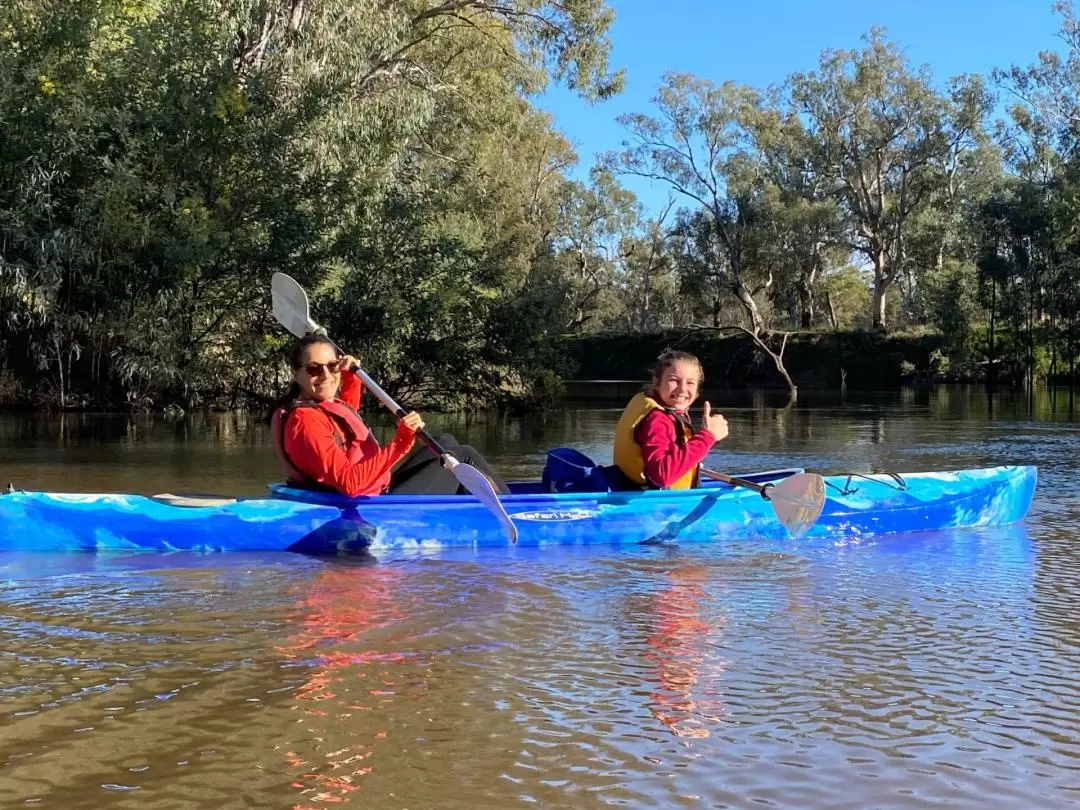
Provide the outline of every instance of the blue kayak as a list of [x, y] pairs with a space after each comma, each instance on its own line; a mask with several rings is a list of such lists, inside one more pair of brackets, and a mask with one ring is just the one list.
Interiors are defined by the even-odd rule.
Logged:
[[[231, 499], [121, 494], [74, 494], [16, 491], [0, 495], [0, 551], [95, 550], [287, 551], [314, 554], [331, 554], [359, 550], [502, 546], [509, 542], [494, 516], [473, 496], [375, 496], [352, 498], [272, 485], [268, 497]], [[782, 539], [789, 536], [770, 506], [756, 491], [712, 482], [695, 490], [629, 492], [545, 492], [539, 483], [518, 483], [500, 500], [518, 529], [520, 545], [583, 544], [695, 543], [758, 539]], [[1004, 525], [1022, 521], [1031, 505], [1038, 476], [1034, 466], [1006, 466], [948, 472], [825, 476], [826, 505], [804, 539], [843, 539], [895, 533]], [[759, 482], [778, 481], [801, 471], [790, 469], [741, 476]]]

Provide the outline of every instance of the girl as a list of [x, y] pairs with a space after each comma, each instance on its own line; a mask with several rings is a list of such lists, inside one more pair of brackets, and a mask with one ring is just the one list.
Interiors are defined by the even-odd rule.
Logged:
[[704, 403], [704, 417], [700, 431], [693, 430], [688, 413], [691, 404], [697, 399], [704, 374], [701, 365], [694, 355], [679, 351], [666, 351], [657, 359], [650, 392], [636, 394], [626, 407], [616, 427], [613, 459], [626, 487], [641, 489], [686, 489], [698, 486], [698, 467], [716, 442], [728, 435], [727, 423], [722, 415], [712, 413], [709, 401]]

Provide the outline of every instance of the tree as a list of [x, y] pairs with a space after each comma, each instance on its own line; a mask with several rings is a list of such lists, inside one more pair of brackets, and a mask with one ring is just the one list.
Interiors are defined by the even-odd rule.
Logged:
[[865, 329], [871, 324], [869, 319], [871, 295], [866, 273], [849, 264], [825, 274], [822, 280], [830, 325], [835, 330]]
[[607, 153], [601, 163], [614, 172], [663, 181], [689, 201], [700, 205], [710, 219], [708, 240], [698, 242], [701, 247], [709, 249], [705, 265], [727, 291], [736, 296], [755, 334], [764, 330], [765, 322], [754, 293], [767, 290], [772, 280], [749, 261], [749, 241], [757, 219], [757, 199], [761, 191], [745, 123], [757, 100], [753, 90], [728, 82], [718, 87], [709, 81], [684, 74], [668, 74], [653, 101], [658, 112], [656, 117], [640, 113], [620, 116], [619, 121], [632, 135], [621, 153]]
[[677, 282], [669, 249], [669, 236], [665, 223], [673, 205], [670, 200], [658, 216], [647, 221], [639, 234], [624, 238], [620, 246], [621, 284], [624, 297], [625, 326], [628, 330], [641, 332], [674, 326], [680, 309]]
[[[483, 330], [468, 336], [449, 330], [520, 291], [556, 217], [556, 191], [575, 156], [528, 99], [554, 78], [593, 100], [617, 93], [622, 75], [607, 68], [612, 11], [600, 0], [409, 1], [393, 4], [267, 0], [207, 4], [181, 0], [72, 0], [60, 15], [45, 0], [17, 0], [0, 8], [0, 228], [0, 360], [28, 379], [51, 378], [63, 402], [92, 390], [101, 401], [141, 406], [150, 401], [227, 402], [268, 393], [266, 367], [280, 347], [268, 315], [268, 278], [281, 269], [315, 290], [328, 309], [367, 289], [383, 304], [385, 272], [374, 264], [394, 238], [409, 234], [416, 275], [433, 289], [422, 297], [424, 311], [386, 320], [385, 362], [418, 392], [415, 368], [439, 384], [458, 367], [435, 343], [418, 343], [411, 322], [427, 319], [448, 345], [468, 346], [468, 357], [482, 356], [498, 338]], [[429, 354], [405, 370], [392, 359], [405, 349]], [[484, 304], [470, 311], [452, 289], [456, 286]]]
[[843, 220], [830, 183], [821, 175], [815, 172], [811, 158], [814, 147], [800, 121], [774, 97], [762, 101], [750, 120], [750, 130], [761, 160], [761, 170], [765, 183], [762, 201], [763, 217], [773, 235], [766, 243], [772, 254], [770, 262], [777, 272], [772, 294], [781, 311], [787, 312], [792, 323], [809, 329], [815, 323], [815, 290], [825, 270], [837, 258], [830, 255], [844, 242]]
[[555, 230], [555, 248], [568, 254], [574, 268], [567, 291], [572, 314], [564, 329], [579, 329], [596, 316], [600, 298], [614, 287], [616, 267], [623, 242], [635, 228], [640, 216], [640, 207], [634, 194], [621, 187], [609, 172], [599, 169], [593, 171], [590, 185], [586, 186], [576, 181], [564, 181], [559, 212]]
[[913, 71], [896, 46], [886, 40], [882, 29], [874, 28], [863, 51], [824, 51], [818, 72], [793, 75], [788, 84], [795, 113], [804, 119], [812, 149], [813, 170], [829, 182], [848, 219], [852, 248], [866, 256], [874, 270], [872, 321], [875, 327], [885, 327], [885, 294], [907, 264], [912, 219], [930, 205], [941, 178], [937, 170], [980, 122], [982, 94], [962, 83], [955, 89], [956, 109], [934, 89], [927, 69]]

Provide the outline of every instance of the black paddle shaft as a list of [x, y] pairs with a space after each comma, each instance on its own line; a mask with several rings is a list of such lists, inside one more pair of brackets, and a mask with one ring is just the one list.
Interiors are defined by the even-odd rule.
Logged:
[[756, 491], [766, 500], [771, 500], [769, 490], [776, 485], [769, 483], [761, 484], [722, 473], [710, 471], [710, 476], [729, 484], [737, 486], [747, 487]]

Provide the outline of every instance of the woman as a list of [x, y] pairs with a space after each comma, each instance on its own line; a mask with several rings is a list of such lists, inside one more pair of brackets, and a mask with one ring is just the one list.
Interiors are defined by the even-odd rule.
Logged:
[[[442, 468], [434, 454], [421, 445], [396, 473], [391, 471], [414, 448], [416, 432], [424, 428], [423, 419], [414, 410], [401, 419], [391, 443], [382, 448], [358, 413], [363, 387], [355, 372], [359, 365], [354, 357], [340, 356], [334, 343], [322, 335], [307, 335], [296, 344], [290, 357], [295, 381], [282, 405], [274, 410], [271, 424], [275, 450], [291, 486], [340, 493], [350, 496], [385, 494], [460, 494], [464, 492], [452, 474]], [[490, 478], [497, 491], [508, 492], [508, 488], [477, 451], [466, 445], [460, 445], [450, 436], [440, 436], [438, 442], [461, 462], [473, 464]]]

